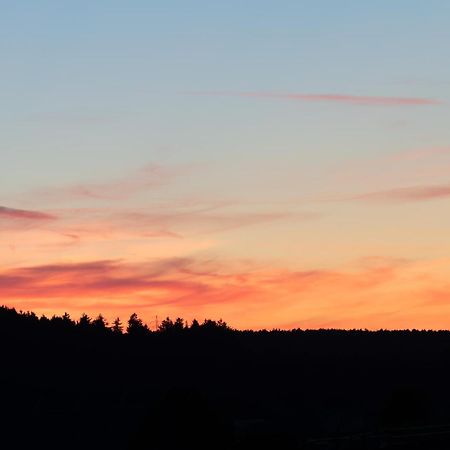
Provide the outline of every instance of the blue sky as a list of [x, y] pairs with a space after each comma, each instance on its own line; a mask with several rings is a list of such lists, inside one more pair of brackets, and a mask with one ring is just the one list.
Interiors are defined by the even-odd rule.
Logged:
[[[275, 105], [271, 102], [247, 102], [234, 99], [210, 99], [190, 97], [186, 93], [200, 91], [275, 91], [318, 93], [348, 93], [357, 95], [412, 96], [446, 99], [450, 67], [446, 49], [449, 33], [450, 4], [442, 1], [359, 2], [355, 1], [273, 2], [125, 2], [29, 2], [17, 1], [4, 5], [1, 20], [1, 79], [3, 152], [25, 152], [47, 177], [56, 171], [44, 169], [62, 151], [70, 166], [78, 166], [76, 153], [82, 153], [81, 146], [104, 156], [104, 148], [113, 153], [120, 167], [123, 163], [121, 147], [127, 146], [126, 157], [136, 164], [149, 157], [153, 159], [156, 147], [176, 147], [182, 159], [207, 158], [225, 137], [212, 141], [211, 133], [229, 134], [226, 124], [231, 122], [233, 134], [240, 136], [271, 124], [292, 141], [296, 139], [296, 127], [310, 118], [322, 128], [332, 128], [342, 113], [334, 108]], [[446, 126], [434, 114], [416, 116], [412, 111], [412, 120], [424, 122], [432, 138]], [[380, 116], [378, 111], [363, 112], [369, 125]], [[344, 111], [350, 119], [361, 120], [359, 111]], [[397, 110], [385, 119], [402, 120]], [[208, 141], [203, 149], [200, 134]], [[255, 154], [258, 150], [247, 147], [247, 152]], [[256, 124], [247, 132], [249, 120]], [[261, 146], [255, 137], [254, 148]], [[236, 122], [246, 123], [236, 129]], [[318, 140], [313, 135], [307, 142]]]

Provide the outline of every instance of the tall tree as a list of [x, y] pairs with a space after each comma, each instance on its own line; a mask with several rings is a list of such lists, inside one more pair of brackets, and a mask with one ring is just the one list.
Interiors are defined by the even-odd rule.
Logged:
[[107, 328], [108, 324], [104, 317], [103, 318], [102, 314], [99, 314], [92, 322], [92, 326], [96, 329], [100, 331], [105, 331]]
[[123, 325], [119, 317], [117, 317], [113, 322], [111, 329], [113, 333], [118, 335], [123, 334]]
[[92, 321], [90, 317], [85, 313], [83, 313], [80, 317], [78, 321], [77, 326], [81, 329], [85, 330], [90, 328]]
[[143, 321], [138, 317], [136, 313], [133, 313], [130, 317], [128, 321], [127, 331], [128, 335], [133, 336], [140, 336], [148, 334], [150, 331], [147, 325], [143, 323]]

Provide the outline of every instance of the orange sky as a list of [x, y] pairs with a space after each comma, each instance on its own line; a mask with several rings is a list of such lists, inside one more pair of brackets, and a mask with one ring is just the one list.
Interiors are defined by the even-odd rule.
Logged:
[[57, 8], [50, 2], [24, 6], [15, 1], [1, 7], [2, 71], [0, 86], [0, 295], [4, 304], [40, 314], [105, 315], [110, 321], [119, 315], [124, 322], [133, 311], [150, 323], [157, 316], [222, 319], [237, 327], [449, 328], [450, 192], [450, 68], [447, 36], [450, 32], [450, 2], [382, 1], [310, 2], [214, 2], [129, 2], [90, 2], [88, 11], [79, 1]]
[[[30, 199], [42, 196], [51, 207], [41, 211], [2, 207], [0, 211], [1, 232], [0, 236], [1, 256], [0, 287], [5, 304], [47, 315], [69, 313], [76, 318], [84, 312], [93, 316], [102, 312], [109, 320], [119, 315], [124, 321], [134, 311], [149, 323], [156, 317], [222, 318], [237, 328], [309, 328], [328, 327], [351, 328], [447, 328], [450, 265], [442, 239], [447, 228], [448, 213], [435, 222], [429, 219], [448, 194], [441, 189], [427, 189], [427, 196], [418, 188], [373, 194], [326, 196], [278, 205], [248, 205], [234, 201], [205, 201], [177, 198], [161, 200], [161, 186], [153, 179], [158, 171], [141, 170], [118, 181], [65, 187], [29, 192]], [[434, 158], [442, 153], [429, 149], [423, 158]], [[425, 225], [434, 235], [427, 236], [419, 234]], [[140, 196], [151, 200], [153, 207], [146, 207]], [[63, 205], [75, 202], [86, 203], [72, 208]]]

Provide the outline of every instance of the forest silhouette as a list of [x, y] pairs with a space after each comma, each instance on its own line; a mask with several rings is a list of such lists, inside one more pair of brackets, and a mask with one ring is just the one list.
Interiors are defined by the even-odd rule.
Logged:
[[0, 447], [7, 449], [128, 449], [132, 450], [197, 449], [239, 450], [250, 449], [450, 449], [450, 332], [422, 330], [377, 331], [357, 330], [235, 330], [222, 321], [207, 320], [203, 322], [165, 319], [153, 331], [134, 313], [124, 324], [117, 318], [109, 325], [102, 315], [92, 318], [85, 314], [75, 321], [67, 314], [51, 318], [0, 306], [1, 372], [1, 424]]

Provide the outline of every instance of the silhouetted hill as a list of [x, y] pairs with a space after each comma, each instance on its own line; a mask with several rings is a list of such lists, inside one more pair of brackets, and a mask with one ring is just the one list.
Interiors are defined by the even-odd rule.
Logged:
[[118, 320], [110, 328], [101, 316], [93, 320], [84, 315], [76, 322], [66, 315], [49, 319], [3, 307], [0, 309], [1, 381], [1, 448], [10, 449], [208, 449], [368, 449], [385, 448], [408, 449], [450, 449], [450, 331], [383, 331], [343, 330], [242, 331], [232, 330], [223, 322], [208, 321], [186, 325], [181, 319], [163, 321], [158, 332], [151, 332], [135, 314], [123, 327]]

